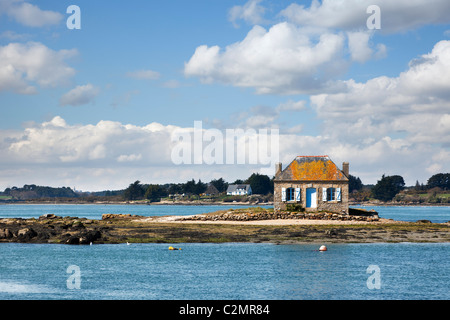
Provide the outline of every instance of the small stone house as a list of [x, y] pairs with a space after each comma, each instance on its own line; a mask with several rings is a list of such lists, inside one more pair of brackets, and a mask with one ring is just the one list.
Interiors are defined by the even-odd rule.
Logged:
[[231, 184], [233, 185], [229, 185], [227, 191], [227, 195], [251, 195], [252, 193], [251, 186], [248, 184]]
[[218, 195], [219, 193], [219, 192], [216, 187], [212, 184], [210, 184], [212, 183], [208, 184], [207, 188], [204, 193], [207, 196], [211, 196]]
[[348, 213], [349, 209], [348, 204], [349, 164], [344, 161], [342, 170], [339, 169], [328, 156], [297, 156], [283, 171], [281, 162], [276, 164], [276, 171], [274, 179], [274, 211], [276, 212], [288, 210], [294, 208], [304, 208], [306, 212], [315, 211], [324, 211], [340, 213]]

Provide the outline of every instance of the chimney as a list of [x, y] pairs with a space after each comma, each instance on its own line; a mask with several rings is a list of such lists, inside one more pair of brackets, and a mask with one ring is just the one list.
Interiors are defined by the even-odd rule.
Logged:
[[281, 173], [282, 169], [282, 163], [279, 162], [275, 164], [275, 177]]
[[349, 163], [347, 162], [343, 162], [342, 168], [344, 169], [342, 170], [346, 177], [349, 177]]

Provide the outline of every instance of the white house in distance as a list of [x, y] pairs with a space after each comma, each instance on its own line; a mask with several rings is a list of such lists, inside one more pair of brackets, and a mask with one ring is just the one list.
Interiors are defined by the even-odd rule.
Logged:
[[252, 193], [251, 186], [248, 184], [231, 184], [233, 185], [229, 185], [227, 191], [227, 195], [251, 195]]

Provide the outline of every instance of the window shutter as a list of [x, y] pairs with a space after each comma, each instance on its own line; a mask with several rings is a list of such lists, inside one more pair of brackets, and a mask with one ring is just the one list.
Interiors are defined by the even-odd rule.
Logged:
[[323, 202], [326, 202], [327, 200], [327, 188], [322, 188], [322, 198]]
[[282, 188], [282, 202], [285, 202], [286, 200], [286, 188]]
[[337, 201], [341, 201], [341, 188], [336, 188], [336, 199]]
[[295, 198], [297, 202], [300, 202], [301, 198], [301, 188], [296, 188], [295, 191]]

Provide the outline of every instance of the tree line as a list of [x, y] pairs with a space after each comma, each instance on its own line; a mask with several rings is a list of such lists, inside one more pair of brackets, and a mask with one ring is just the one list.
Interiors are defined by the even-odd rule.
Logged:
[[3, 193], [4, 196], [9, 196], [15, 199], [25, 200], [29, 199], [52, 198], [73, 198], [78, 196], [71, 188], [67, 187], [62, 187], [56, 188], [45, 186], [39, 186], [34, 184], [28, 185], [27, 184], [20, 188], [16, 187], [6, 188]]
[[[51, 198], [81, 198], [89, 196], [110, 197], [112, 196], [122, 198], [125, 200], [141, 200], [146, 199], [153, 202], [172, 194], [182, 194], [199, 196], [207, 191], [208, 185], [212, 185], [220, 193], [225, 193], [230, 183], [226, 182], [223, 178], [218, 178], [206, 183], [200, 180], [196, 181], [192, 179], [184, 183], [152, 184], [143, 184], [139, 181], [132, 182], [126, 189], [111, 191], [111, 190], [89, 193], [82, 193], [76, 192], [69, 187], [61, 187], [57, 188], [44, 186], [40, 186], [33, 184], [25, 185], [21, 188], [15, 187], [7, 188], [0, 195], [9, 196], [15, 199], [21, 200]], [[374, 185], [364, 185], [359, 177], [349, 175], [349, 191], [357, 201], [364, 201], [371, 197], [383, 201], [391, 201], [399, 193], [406, 188], [404, 180], [400, 175], [384, 176]], [[238, 179], [231, 184], [250, 184], [253, 193], [262, 195], [273, 194], [273, 179], [266, 175], [254, 173], [245, 180]], [[450, 190], [450, 173], [439, 173], [430, 177], [425, 185], [421, 184], [417, 181], [415, 186], [408, 188], [419, 192], [433, 190], [441, 190], [445, 191]]]
[[[349, 192], [362, 193], [362, 198], [356, 200], [366, 200], [369, 196], [375, 199], [383, 201], [390, 201], [405, 188], [405, 183], [403, 177], [399, 175], [394, 175], [390, 176], [382, 175], [381, 179], [373, 186], [364, 186], [359, 178], [350, 175], [349, 180]], [[426, 185], [420, 184], [417, 180], [415, 186], [411, 188], [416, 191], [425, 191], [437, 188], [445, 191], [450, 189], [450, 173], [440, 173], [434, 175], [429, 178]]]
[[[214, 186], [218, 193], [225, 193], [230, 183], [227, 182], [222, 178], [212, 180], [208, 183], [205, 183], [200, 180], [196, 181], [193, 179], [184, 183], [156, 184], [143, 184], [138, 180], [132, 183], [124, 190], [123, 195], [124, 200], [141, 200], [145, 199], [154, 202], [159, 201], [159, 199], [172, 195], [179, 194], [194, 195], [199, 196], [207, 191], [208, 185]], [[268, 176], [257, 173], [253, 173], [250, 177], [244, 180], [238, 179], [231, 184], [250, 184], [253, 194], [258, 194], [265, 195], [273, 192], [273, 177], [272, 179]]]

